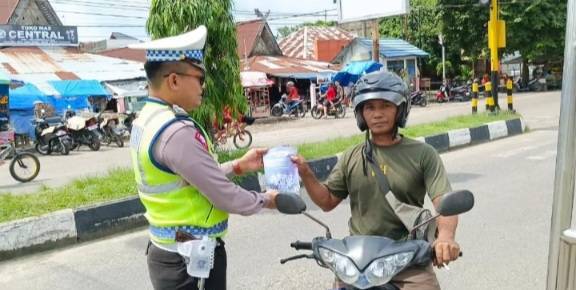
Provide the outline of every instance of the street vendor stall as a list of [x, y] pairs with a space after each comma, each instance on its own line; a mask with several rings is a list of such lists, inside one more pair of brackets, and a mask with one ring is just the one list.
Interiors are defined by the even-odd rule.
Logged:
[[9, 109], [8, 105], [9, 99], [9, 89], [10, 81], [8, 77], [0, 72], [0, 131], [4, 131], [8, 130], [9, 118]]
[[248, 100], [250, 107], [250, 113], [253, 118], [268, 117], [270, 114], [270, 86], [271, 82], [263, 72], [248, 71], [244, 71], [240, 73], [242, 85], [244, 89], [244, 93]]

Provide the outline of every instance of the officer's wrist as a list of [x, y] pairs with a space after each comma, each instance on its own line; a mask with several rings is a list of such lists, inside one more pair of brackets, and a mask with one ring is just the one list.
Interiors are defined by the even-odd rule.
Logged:
[[240, 165], [240, 162], [238, 160], [234, 160], [232, 163], [232, 168], [233, 172], [236, 176], [240, 176], [244, 174], [244, 172]]

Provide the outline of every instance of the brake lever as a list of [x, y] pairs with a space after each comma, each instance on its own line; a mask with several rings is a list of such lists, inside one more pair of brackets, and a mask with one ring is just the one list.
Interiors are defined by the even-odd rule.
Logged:
[[281, 264], [285, 264], [285, 263], [290, 261], [304, 258], [313, 259], [314, 257], [314, 255], [312, 254], [300, 254], [302, 255], [298, 255], [291, 257], [279, 260]]

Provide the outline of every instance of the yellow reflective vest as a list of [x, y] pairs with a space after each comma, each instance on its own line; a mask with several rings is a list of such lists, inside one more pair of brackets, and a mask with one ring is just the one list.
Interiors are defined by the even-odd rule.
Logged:
[[211, 155], [212, 153], [212, 145], [204, 129], [196, 122], [187, 116], [180, 116], [175, 113], [171, 106], [157, 99], [148, 99], [138, 118], [134, 121], [131, 134], [130, 147], [133, 168], [140, 198], [146, 210], [145, 216], [150, 224], [150, 237], [154, 242], [164, 244], [171, 244], [175, 242], [175, 234], [178, 229], [194, 236], [208, 235], [212, 237], [221, 237], [226, 234], [228, 219], [228, 213], [218, 209], [195, 187], [191, 185], [170, 170], [154, 160], [153, 153], [154, 145], [163, 131], [174, 122], [184, 119], [192, 121], [205, 138]]

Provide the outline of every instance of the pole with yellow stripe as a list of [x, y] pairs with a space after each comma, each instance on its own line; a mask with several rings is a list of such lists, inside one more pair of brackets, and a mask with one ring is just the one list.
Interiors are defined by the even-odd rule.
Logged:
[[478, 81], [479, 80], [475, 79], [472, 85], [472, 114], [476, 114], [478, 110], [478, 106], [479, 88]]
[[513, 82], [511, 78], [508, 78], [507, 83], [506, 81], [507, 94], [507, 98], [508, 110], [512, 112], [514, 112], [513, 105], [513, 95], [512, 97], [513, 89]]
[[494, 112], [494, 101], [492, 93], [492, 84], [490, 81], [485, 83], [485, 90], [487, 94], [486, 103], [486, 111]]

